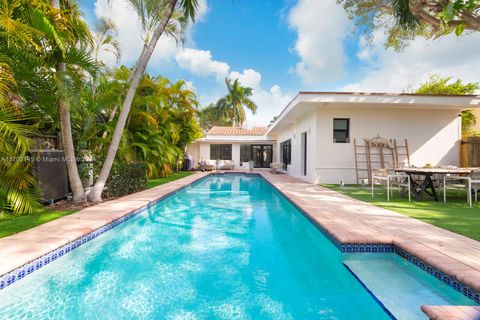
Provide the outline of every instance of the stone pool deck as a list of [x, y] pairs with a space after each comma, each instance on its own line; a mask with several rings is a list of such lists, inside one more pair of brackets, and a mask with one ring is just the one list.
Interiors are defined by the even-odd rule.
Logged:
[[[255, 171], [265, 178], [308, 215], [315, 222], [340, 242], [346, 244], [362, 243], [383, 244], [392, 244], [414, 255], [432, 266], [476, 290], [480, 292], [480, 242], [468, 238], [403, 215], [362, 202], [323, 187], [311, 184], [287, 175], [273, 174], [267, 171]], [[97, 205], [11, 236], [0, 239], [0, 277], [5, 274], [29, 262], [118, 219], [205, 176], [210, 173], [199, 172], [190, 176], [150, 189]], [[451, 320], [455, 319], [470, 320], [480, 320], [480, 309], [472, 307], [423, 306], [422, 310], [433, 320]]]

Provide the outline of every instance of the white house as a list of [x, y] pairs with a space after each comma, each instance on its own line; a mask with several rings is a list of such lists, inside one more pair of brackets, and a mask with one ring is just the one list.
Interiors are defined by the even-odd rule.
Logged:
[[250, 159], [255, 160], [255, 168], [268, 168], [272, 162], [277, 161], [276, 152], [276, 140], [270, 138], [266, 134], [269, 128], [265, 127], [248, 128], [240, 127], [214, 127], [209, 130], [204, 138], [198, 139], [187, 147], [187, 153], [193, 157], [196, 167], [199, 162], [207, 160], [232, 160], [237, 168], [248, 168], [248, 163]]
[[242, 135], [242, 128], [231, 128], [231, 132], [224, 128], [216, 128], [204, 138], [198, 140], [191, 149], [196, 148], [200, 151], [192, 154], [196, 160], [209, 159], [219, 154], [212, 155], [218, 148], [212, 144], [232, 145], [223, 151], [228, 154], [231, 147], [231, 158], [238, 162], [246, 160], [248, 156], [257, 162], [259, 168], [270, 163], [265, 160], [257, 161], [256, 157], [265, 157], [271, 150], [272, 154], [268, 161], [285, 163], [288, 174], [315, 183], [337, 183], [342, 180], [346, 183], [356, 183], [354, 140], [361, 143], [367, 138], [380, 137], [402, 141], [408, 140], [410, 159], [410, 165], [419, 166], [430, 165], [459, 165], [459, 147], [461, 136], [461, 121], [460, 112], [465, 109], [480, 108], [480, 96], [451, 96], [373, 93], [313, 92], [300, 92], [283, 110], [274, 124], [269, 128], [256, 129], [259, 135]]

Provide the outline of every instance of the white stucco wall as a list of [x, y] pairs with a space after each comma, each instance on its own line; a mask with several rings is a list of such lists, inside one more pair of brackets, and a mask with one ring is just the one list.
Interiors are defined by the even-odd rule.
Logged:
[[[377, 136], [377, 134], [386, 139], [396, 139], [399, 145], [404, 145], [404, 139], [408, 140], [410, 156], [410, 164], [417, 166], [422, 166], [428, 163], [434, 165], [459, 165], [459, 143], [461, 128], [461, 123], [458, 110], [406, 109], [407, 108], [344, 107], [336, 105], [313, 108], [309, 115], [295, 121], [277, 132], [277, 147], [279, 160], [280, 143], [292, 138], [292, 163], [288, 168], [288, 174], [315, 183], [339, 183], [342, 179], [346, 183], [356, 183], [353, 139], [356, 139], [359, 144], [363, 144], [363, 139]], [[350, 143], [333, 143], [333, 118], [350, 118]], [[307, 177], [301, 171], [301, 151], [300, 134], [308, 129], [311, 133], [308, 140]]]
[[276, 155], [277, 151], [277, 147], [275, 141], [265, 140], [260, 141], [242, 141], [238, 142], [226, 141], [217, 141], [213, 142], [207, 141], [198, 141], [193, 144], [189, 145], [187, 150], [191, 150], [190, 155], [194, 158], [195, 168], [199, 167], [198, 166], [198, 162], [204, 160], [216, 160], [210, 158], [210, 144], [232, 144], [232, 159], [237, 167], [240, 165], [240, 145], [245, 144], [254, 144], [261, 145], [259, 144], [272, 145], [273, 147], [272, 162], [276, 162], [278, 158]]
[[[316, 133], [317, 129], [316, 130], [317, 123], [315, 114], [306, 115], [289, 124], [285, 129], [278, 132], [277, 137], [277, 159], [281, 159], [280, 152], [281, 154], [280, 144], [285, 141], [291, 139], [291, 164], [287, 166], [287, 170], [288, 174], [305, 180], [311, 182], [315, 182], [315, 174], [316, 160], [315, 158], [318, 138]], [[301, 136], [303, 132], [307, 132], [307, 176], [304, 175], [303, 169]], [[316, 109], [311, 109], [314, 114]]]
[[[396, 139], [399, 145], [404, 145], [403, 141], [407, 138], [410, 156], [410, 165], [423, 166], [428, 163], [432, 165], [459, 165], [459, 143], [461, 128], [461, 124], [458, 110], [423, 110], [392, 108], [332, 108], [320, 108], [317, 115], [318, 135], [319, 136], [317, 158], [317, 166], [315, 172], [315, 180], [319, 183], [339, 183], [341, 179], [346, 183], [356, 183], [353, 138], [361, 145], [364, 138], [371, 138], [378, 135], [387, 139]], [[350, 143], [333, 143], [333, 118], [350, 118]]]

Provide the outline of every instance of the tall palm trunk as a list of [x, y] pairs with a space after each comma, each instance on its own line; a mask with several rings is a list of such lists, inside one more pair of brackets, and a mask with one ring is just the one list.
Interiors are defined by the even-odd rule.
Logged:
[[[72, 193], [72, 199], [74, 203], [80, 203], [86, 201], [86, 196], [78, 170], [75, 154], [71, 126], [71, 118], [68, 104], [62, 96], [57, 103], [61, 136], [64, 152], [68, 176]], [[56, 72], [60, 81], [64, 80], [66, 72], [66, 64], [60, 61], [56, 66]], [[58, 0], [51, 0], [52, 7], [59, 9], [60, 7]]]
[[115, 158], [126, 122], [135, 93], [151, 56], [160, 37], [163, 33], [174, 11], [177, 1], [178, 0], [168, 0], [168, 7], [164, 17], [155, 30], [146, 50], [139, 58], [133, 70], [134, 74], [124, 101], [122, 107], [112, 138], [106, 157], [99, 175], [92, 189], [88, 195], [88, 199], [93, 202], [101, 202], [102, 200], [101, 196]]

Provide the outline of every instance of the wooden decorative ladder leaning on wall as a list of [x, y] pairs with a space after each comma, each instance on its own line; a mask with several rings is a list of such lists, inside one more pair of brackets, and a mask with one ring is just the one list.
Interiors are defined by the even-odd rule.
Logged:
[[410, 167], [410, 162], [408, 144], [407, 138], [404, 141], [404, 145], [398, 145], [396, 139], [391, 139], [387, 140], [378, 136], [371, 139], [364, 139], [364, 145], [358, 145], [355, 138], [354, 141], [354, 150], [355, 158], [356, 180], [358, 185], [364, 182], [370, 183], [373, 169], [394, 169], [402, 167]]

